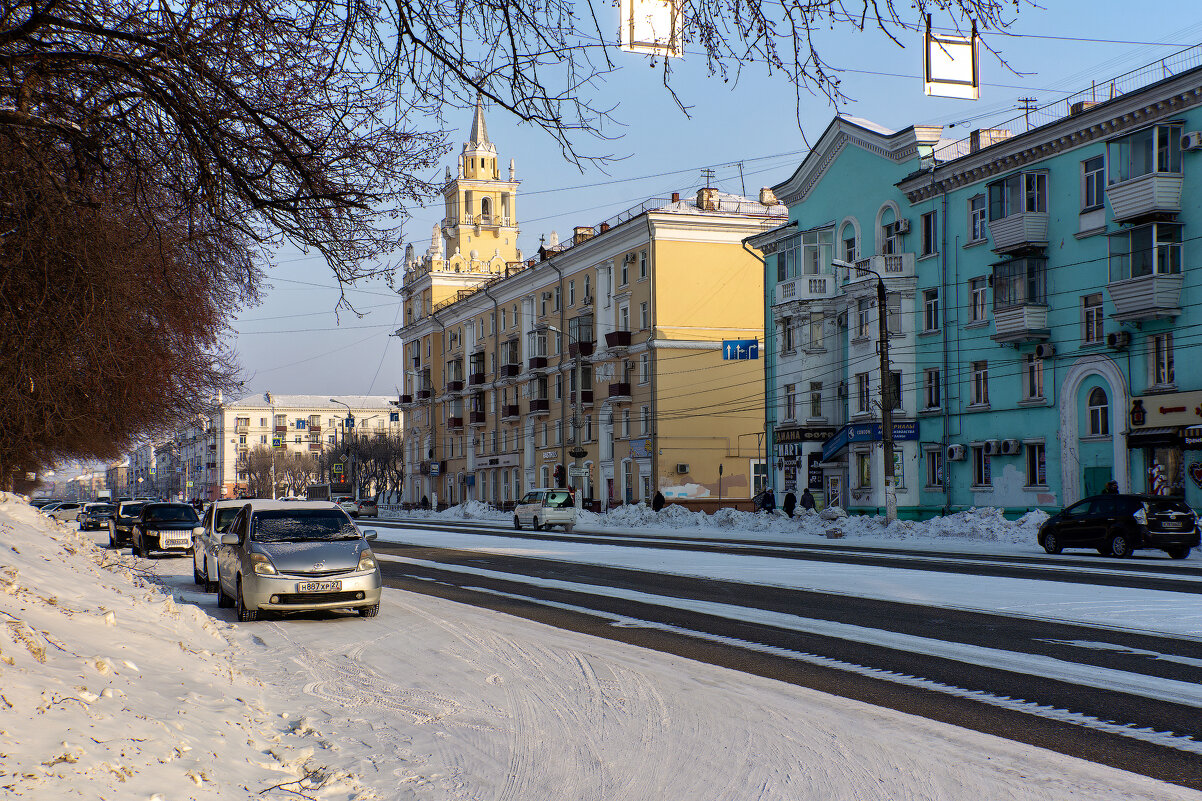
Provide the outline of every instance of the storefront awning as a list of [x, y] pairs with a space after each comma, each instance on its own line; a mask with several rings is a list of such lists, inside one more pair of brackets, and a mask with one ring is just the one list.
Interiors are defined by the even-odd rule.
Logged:
[[1154, 428], [1142, 429], [1128, 433], [1127, 442], [1129, 447], [1182, 446], [1184, 442], [1182, 435], [1182, 429], [1177, 427]]

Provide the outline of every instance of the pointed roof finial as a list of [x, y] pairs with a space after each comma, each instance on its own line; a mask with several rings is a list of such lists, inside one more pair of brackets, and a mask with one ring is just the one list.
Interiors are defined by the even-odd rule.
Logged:
[[470, 135], [469, 144], [477, 146], [491, 144], [489, 143], [483, 109], [482, 93], [478, 93], [474, 118]]

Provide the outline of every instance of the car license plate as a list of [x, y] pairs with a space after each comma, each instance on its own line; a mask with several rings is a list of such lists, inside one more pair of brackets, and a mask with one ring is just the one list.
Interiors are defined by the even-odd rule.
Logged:
[[1165, 529], [1180, 529], [1184, 528], [1184, 522], [1170, 520], [1162, 522]]
[[319, 581], [298, 583], [297, 588], [297, 592], [311, 592], [334, 591], [341, 590], [341, 580], [334, 580], [332, 581]]

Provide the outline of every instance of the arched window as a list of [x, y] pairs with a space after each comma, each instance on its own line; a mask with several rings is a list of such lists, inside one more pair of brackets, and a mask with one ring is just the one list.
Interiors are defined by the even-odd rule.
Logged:
[[841, 231], [839, 246], [841, 253], [840, 258], [850, 263], [854, 263], [861, 257], [859, 243], [855, 226], [849, 223], [844, 225]]
[[491, 215], [491, 202], [490, 198], [486, 197], [481, 199], [481, 216], [486, 221], [490, 219]]
[[1101, 387], [1096, 387], [1089, 393], [1088, 402], [1089, 434], [1099, 436], [1109, 436], [1109, 405], [1106, 393]]

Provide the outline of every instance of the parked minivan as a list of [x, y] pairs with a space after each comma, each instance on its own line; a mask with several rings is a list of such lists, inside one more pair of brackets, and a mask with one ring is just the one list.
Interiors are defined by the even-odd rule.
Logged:
[[557, 488], [532, 489], [519, 501], [514, 510], [514, 528], [520, 530], [525, 525], [529, 525], [535, 530], [560, 525], [569, 533], [575, 524], [577, 515], [572, 490]]

